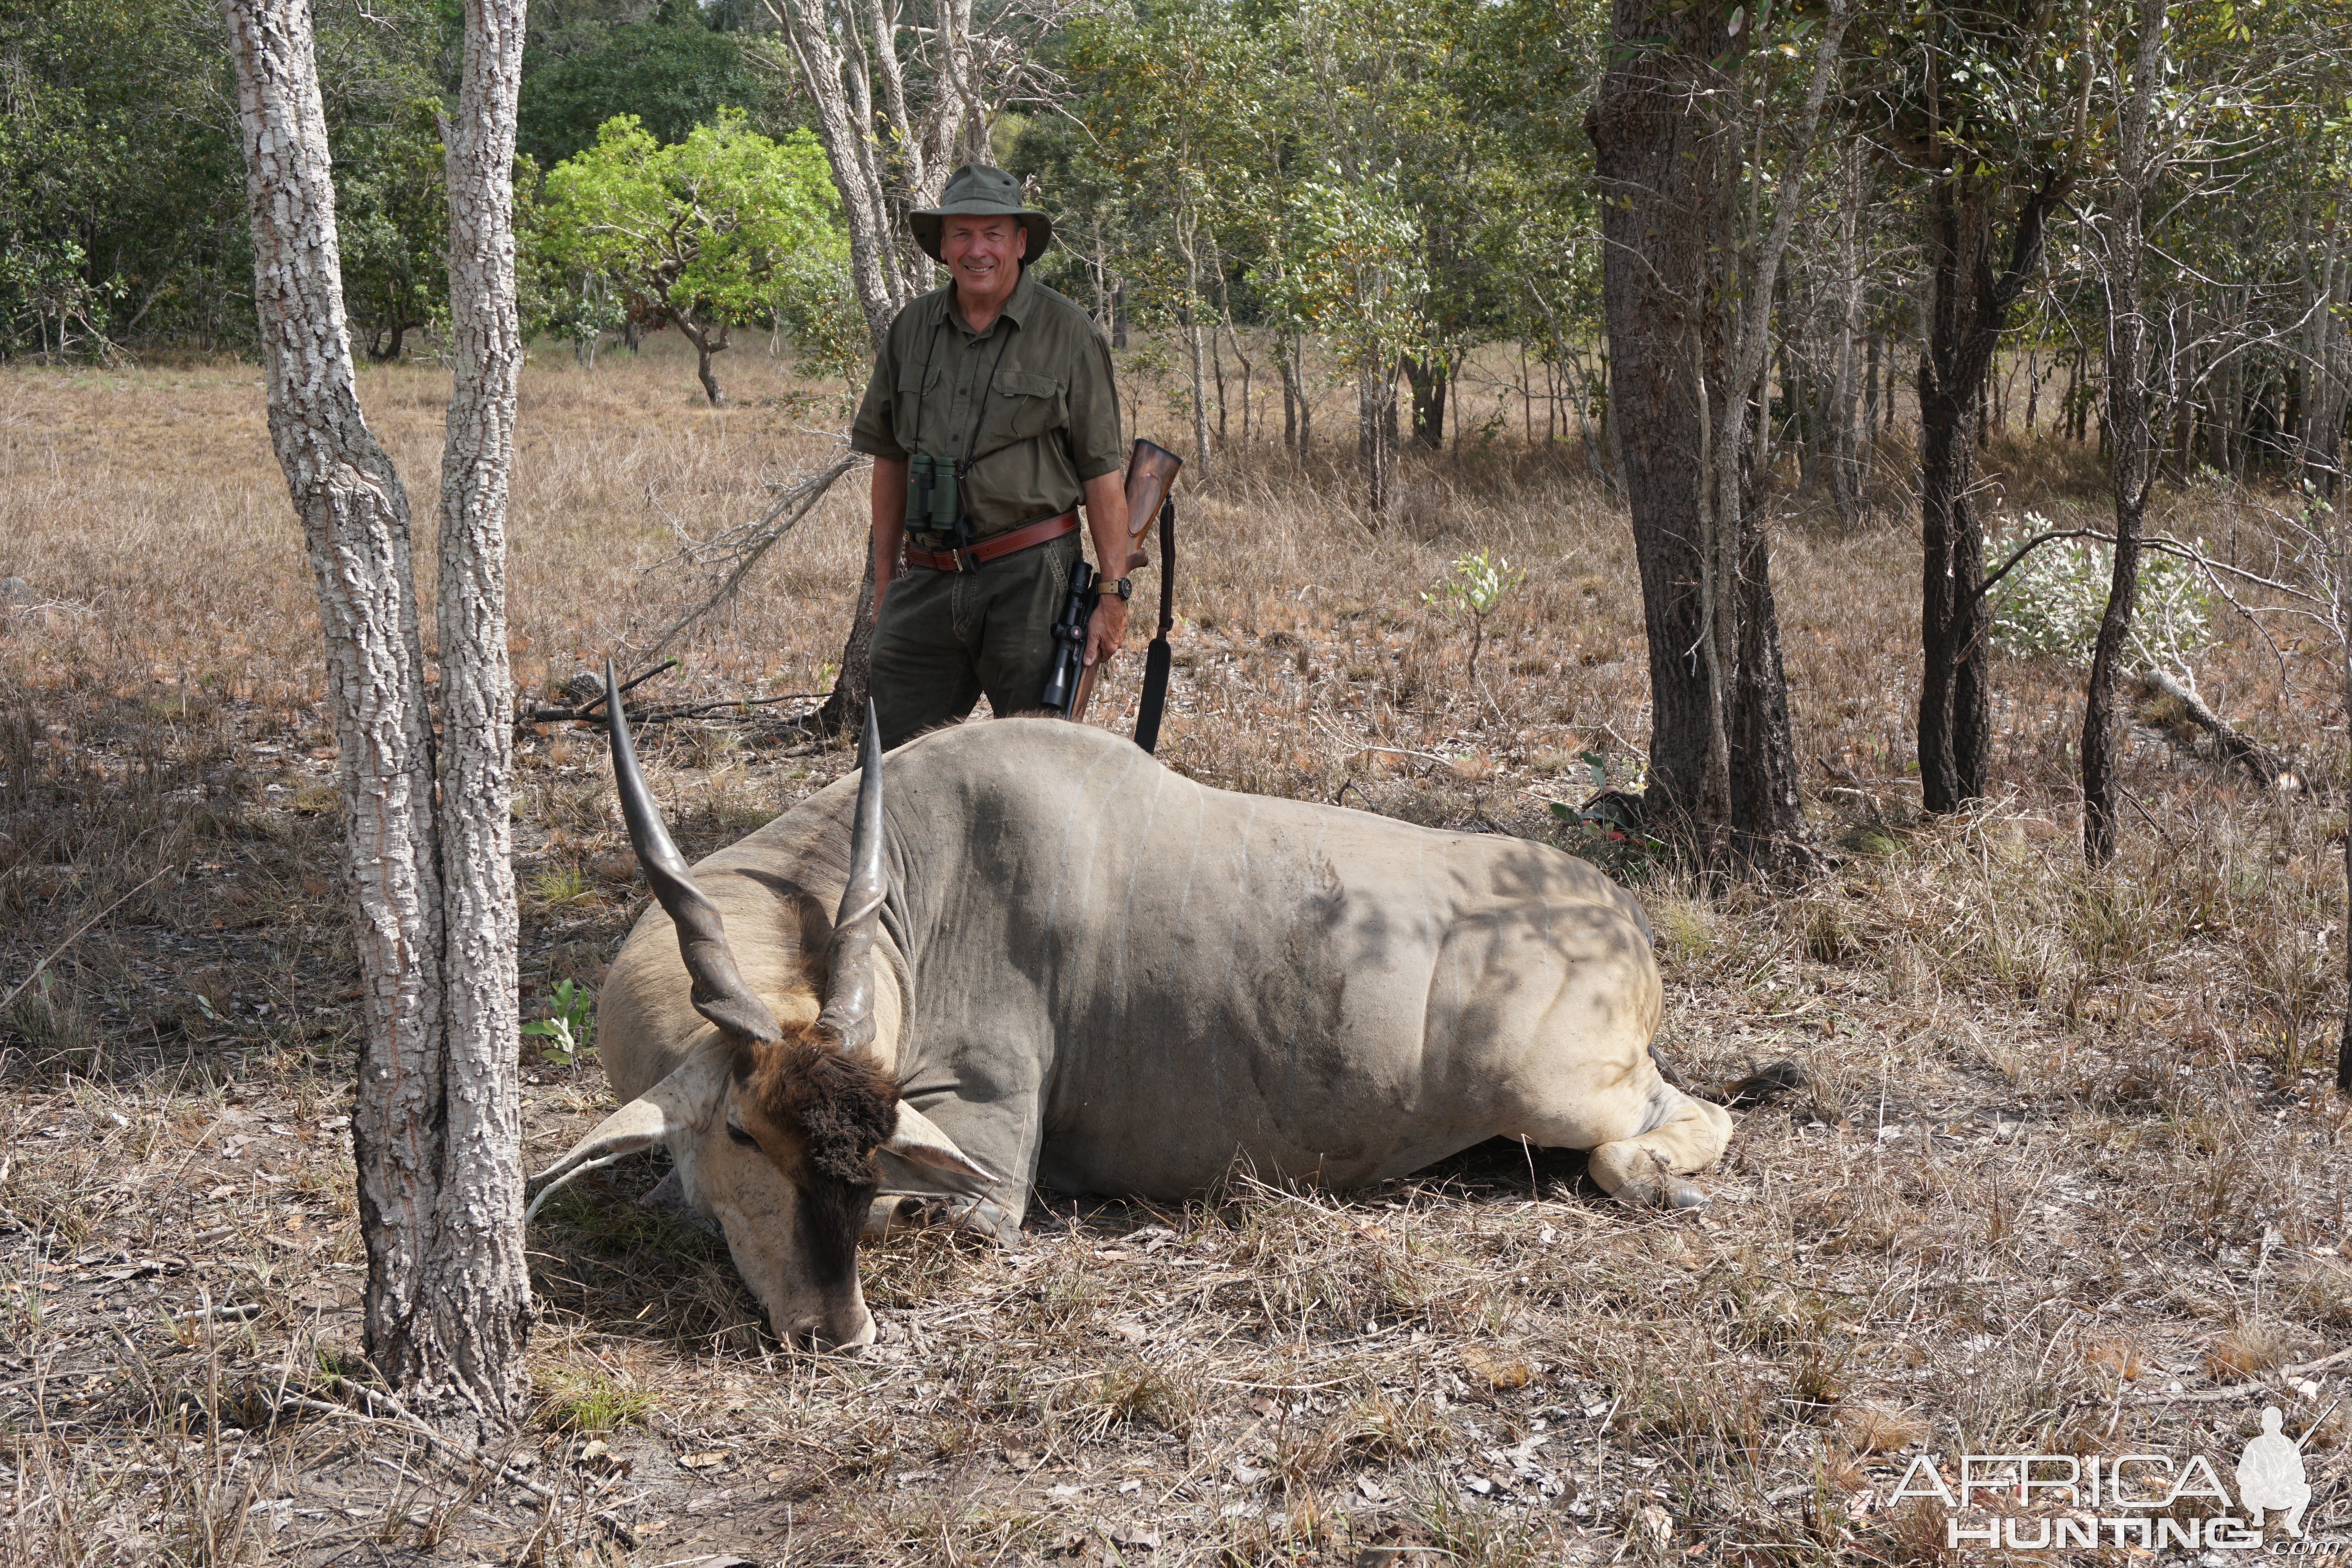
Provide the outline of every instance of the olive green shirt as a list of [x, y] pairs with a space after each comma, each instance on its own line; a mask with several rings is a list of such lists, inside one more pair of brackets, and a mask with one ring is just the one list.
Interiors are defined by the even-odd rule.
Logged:
[[850, 433], [854, 451], [899, 460], [919, 452], [967, 463], [961, 483], [964, 506], [980, 538], [1068, 510], [1080, 500], [1083, 482], [1122, 468], [1120, 423], [1108, 345], [1083, 310], [1025, 273], [986, 332], [973, 334], [951, 302], [952, 283], [915, 300], [892, 322]]

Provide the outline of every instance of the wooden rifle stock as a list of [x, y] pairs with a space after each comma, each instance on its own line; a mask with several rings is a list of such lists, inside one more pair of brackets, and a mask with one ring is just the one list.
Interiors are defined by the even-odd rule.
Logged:
[[[1109, 580], [1149, 566], [1150, 562], [1139, 544], [1159, 515], [1184, 459], [1150, 441], [1139, 438], [1134, 445], [1125, 482], [1126, 518], [1129, 554], [1122, 567], [1115, 572], [1106, 563], [1104, 576]], [[1100, 664], [1085, 666], [1067, 712], [1073, 721], [1083, 721]], [[1167, 628], [1163, 626], [1160, 635], [1164, 638]]]
[[1184, 461], [1180, 457], [1145, 439], [1136, 440], [1125, 484], [1129, 555], [1124, 571], [1132, 571], [1150, 565], [1149, 556], [1141, 550], [1141, 542], [1158, 517], [1162, 501], [1166, 499]]

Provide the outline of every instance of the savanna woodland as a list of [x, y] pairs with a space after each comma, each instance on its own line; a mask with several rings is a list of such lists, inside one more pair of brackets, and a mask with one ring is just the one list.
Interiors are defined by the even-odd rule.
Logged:
[[[2042, 1559], [2352, 1550], [2346, 847], [2352, 658], [2352, 17], [2340, 0], [0, 0], [0, 1554], [12, 1563], [1924, 1563]], [[600, 671], [619, 665], [646, 772], [688, 860], [728, 845], [853, 768], [871, 584], [865, 475], [842, 434], [887, 321], [940, 278], [905, 226], [967, 159], [1010, 170], [1056, 226], [1036, 267], [1111, 342], [1128, 431], [1182, 454], [1165, 765], [1204, 784], [1570, 850], [1635, 889], [1665, 979], [1660, 1054], [1701, 1095], [1764, 1075], [1696, 1210], [1613, 1204], [1572, 1153], [1496, 1141], [1369, 1190], [1283, 1184], [1245, 1167], [1181, 1205], [1042, 1192], [1018, 1248], [919, 1227], [863, 1249], [877, 1343], [822, 1355], [777, 1342], [720, 1240], [644, 1196], [658, 1157], [599, 1169], [523, 1223], [523, 1184], [608, 1112], [597, 991], [647, 895], [610, 782]], [[1140, 658], [1107, 675], [1089, 721], [1134, 723]]]

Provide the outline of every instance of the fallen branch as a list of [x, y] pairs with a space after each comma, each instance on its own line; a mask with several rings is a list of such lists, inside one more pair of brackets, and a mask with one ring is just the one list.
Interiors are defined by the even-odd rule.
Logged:
[[2210, 710], [2186, 682], [2152, 666], [2142, 672], [2143, 689], [2151, 689], [2179, 709], [2180, 715], [2211, 736], [2221, 761], [2243, 765], [2264, 786], [2275, 786], [2291, 775], [2284, 762], [2273, 752], [2232, 727]]
[[661, 633], [646, 651], [649, 656], [660, 653], [677, 636], [728, 600], [765, 554], [827, 496], [835, 482], [866, 459], [865, 455], [845, 451], [824, 468], [788, 484], [770, 510], [755, 523], [720, 533], [709, 541], [691, 543], [675, 558], [694, 561], [733, 558], [734, 564], [719, 585], [709, 596]]
[[4, 1010], [39, 978], [50, 964], [100, 920], [165, 874], [171, 868], [167, 867], [154, 872], [75, 927], [66, 938], [37, 962], [27, 974], [4, 995], [0, 995], [0, 1010]]
[[[790, 693], [755, 699], [725, 699], [641, 712], [628, 717], [632, 727], [727, 712], [794, 700], [822, 700], [824, 693]], [[574, 721], [598, 728], [608, 727], [607, 716], [595, 710], [602, 702], [575, 709], [536, 710], [520, 721], [541, 722]]]
[[[594, 687], [594, 696], [564, 708], [537, 709], [517, 714], [516, 723], [566, 721], [592, 721], [601, 724], [604, 721], [592, 717], [606, 701], [602, 682], [584, 673], [573, 677], [566, 689], [576, 692], [583, 681]], [[671, 658], [663, 660], [621, 684], [618, 690], [625, 694], [656, 677], [678, 667], [678, 659]]]
[[[2136, 1397], [2145, 1400], [2162, 1400], [2179, 1403], [2221, 1403], [2252, 1394], [2277, 1392], [2271, 1383], [2257, 1380], [2251, 1382], [2209, 1390], [2176, 1392], [2157, 1390], [2136, 1390]], [[2307, 1376], [2314, 1373], [2332, 1368], [2352, 1360], [2352, 1348], [2346, 1348], [2310, 1362], [2279, 1368], [2274, 1375], [2281, 1381]]]
[[[2163, 534], [2142, 538], [2142, 549], [2174, 556], [2202, 569], [2210, 580], [2222, 573], [2308, 604], [2318, 604], [2315, 595], [2207, 555], [2200, 549]], [[2117, 542], [2113, 532], [2087, 527], [2042, 531], [2022, 542], [1999, 568], [1988, 574], [1974, 590], [1971, 598], [1983, 597], [2032, 552], [2042, 544], [2063, 540], [2087, 538], [2112, 545]]]

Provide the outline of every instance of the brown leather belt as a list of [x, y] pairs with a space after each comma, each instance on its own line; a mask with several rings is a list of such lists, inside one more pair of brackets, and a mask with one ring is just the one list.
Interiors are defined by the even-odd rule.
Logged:
[[1079, 525], [1075, 510], [978, 541], [967, 550], [933, 551], [908, 542], [905, 553], [908, 564], [946, 572], [961, 572], [1063, 536], [1076, 530]]

